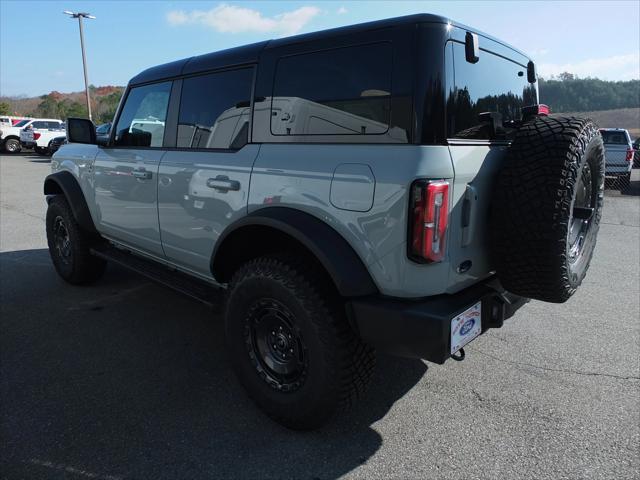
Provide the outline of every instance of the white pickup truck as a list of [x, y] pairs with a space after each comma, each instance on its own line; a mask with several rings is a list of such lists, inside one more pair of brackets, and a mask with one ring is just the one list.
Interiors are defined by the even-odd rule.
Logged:
[[43, 119], [37, 119], [24, 127], [20, 132], [20, 142], [22, 147], [27, 148], [33, 148], [35, 152], [41, 155], [47, 155], [50, 153], [49, 144], [55, 138], [64, 135], [65, 124], [61, 120]]
[[10, 153], [19, 153], [22, 147], [21, 142], [21, 134], [22, 130], [31, 126], [36, 122], [40, 129], [44, 128], [45, 130], [49, 128], [58, 129], [57, 134], [60, 135], [60, 128], [64, 128], [64, 123], [58, 119], [25, 119], [11, 126], [7, 125], [0, 126], [0, 149]]

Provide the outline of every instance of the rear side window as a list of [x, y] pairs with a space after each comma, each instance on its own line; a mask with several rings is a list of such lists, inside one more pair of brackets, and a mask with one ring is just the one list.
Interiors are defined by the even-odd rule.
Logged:
[[284, 57], [277, 62], [271, 108], [271, 134], [276, 135], [383, 135], [389, 130], [392, 80], [392, 47], [389, 42], [332, 49]]
[[[466, 61], [464, 43], [452, 42], [447, 48], [451, 48], [453, 63], [453, 83], [449, 83], [447, 102], [447, 125], [449, 138], [486, 140], [491, 139], [507, 139], [516, 130], [509, 123], [521, 119], [521, 107], [538, 104], [536, 87], [527, 81], [527, 67], [481, 49], [478, 62], [474, 64]], [[487, 117], [480, 118], [480, 113], [495, 112], [501, 114], [501, 123], [495, 131]]]
[[241, 70], [227, 71], [183, 79], [183, 84], [180, 105], [177, 140], [177, 148], [224, 149], [239, 149], [248, 142], [251, 91], [253, 78], [253, 68], [246, 68]]
[[626, 145], [630, 142], [625, 132], [619, 131], [611, 131], [601, 130], [600, 132], [602, 136], [604, 144], [613, 144]]
[[164, 82], [132, 88], [127, 97], [116, 127], [114, 143], [117, 146], [144, 147], [161, 147], [163, 143], [166, 117], [172, 82]]
[[35, 129], [43, 129], [48, 128], [47, 126], [48, 122], [42, 121], [35, 121], [30, 125]]

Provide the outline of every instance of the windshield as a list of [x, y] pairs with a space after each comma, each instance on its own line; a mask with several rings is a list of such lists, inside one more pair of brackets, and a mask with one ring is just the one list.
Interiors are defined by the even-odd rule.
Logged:
[[30, 121], [28, 120], [23, 120], [14, 125], [16, 127], [22, 127]]
[[611, 131], [601, 130], [602, 139], [605, 144], [615, 144], [624, 145], [628, 144], [628, 140], [625, 132], [621, 131]]

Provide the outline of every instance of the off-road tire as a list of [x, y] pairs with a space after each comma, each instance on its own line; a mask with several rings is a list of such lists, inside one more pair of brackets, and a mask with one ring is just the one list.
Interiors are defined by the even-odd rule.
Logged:
[[[320, 273], [318, 266], [297, 256], [279, 255], [254, 259], [243, 265], [234, 275], [231, 282], [226, 314], [226, 341], [231, 360], [240, 381], [256, 404], [270, 417], [286, 427], [297, 430], [308, 430], [320, 427], [331, 419], [336, 412], [348, 409], [365, 390], [369, 382], [375, 363], [375, 352], [357, 337], [347, 321], [344, 304], [325, 276]], [[276, 302], [289, 310], [304, 345], [308, 365], [302, 377], [291, 385], [281, 385], [269, 379], [269, 374], [262, 368], [251, 345], [251, 316], [256, 306], [266, 301]]]
[[[604, 190], [604, 146], [597, 127], [590, 119], [568, 117], [536, 117], [522, 124], [508, 150], [504, 164], [497, 178], [491, 210], [491, 242], [493, 262], [500, 281], [507, 290], [522, 296], [560, 304], [570, 298], [584, 278], [593, 254], [601, 215]], [[578, 195], [581, 203], [588, 201], [593, 210], [587, 224], [580, 223], [574, 206]], [[575, 224], [585, 231], [580, 250], [569, 249]]]
[[[77, 222], [65, 197], [59, 194], [50, 200], [46, 216], [46, 226], [47, 240], [51, 259], [58, 274], [67, 282], [76, 285], [92, 283], [100, 278], [104, 273], [106, 265], [104, 260], [91, 255], [90, 247], [99, 241], [99, 237], [83, 230]], [[62, 226], [68, 238], [68, 244], [60, 241]]]
[[14, 138], [9, 138], [5, 141], [4, 146], [4, 150], [8, 153], [19, 153], [22, 149], [22, 147], [19, 140]]

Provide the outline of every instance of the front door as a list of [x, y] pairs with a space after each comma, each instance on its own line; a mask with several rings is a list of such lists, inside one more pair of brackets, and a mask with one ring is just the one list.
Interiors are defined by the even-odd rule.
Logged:
[[158, 213], [161, 239], [166, 258], [174, 264], [206, 277], [211, 277], [210, 260], [216, 242], [221, 233], [228, 225], [246, 214], [252, 167], [260, 146], [248, 144], [250, 117], [250, 103], [253, 68], [248, 67], [185, 78], [182, 82], [178, 120], [176, 149], [168, 152], [161, 159], [158, 177]]
[[112, 145], [100, 149], [95, 161], [94, 168], [96, 215], [102, 232], [112, 239], [141, 251], [159, 256], [163, 256], [158, 223], [157, 202], [158, 168], [165, 151], [162, 147], [165, 133], [165, 123], [172, 82], [163, 82], [133, 88], [129, 91], [116, 126]]

